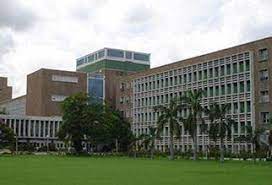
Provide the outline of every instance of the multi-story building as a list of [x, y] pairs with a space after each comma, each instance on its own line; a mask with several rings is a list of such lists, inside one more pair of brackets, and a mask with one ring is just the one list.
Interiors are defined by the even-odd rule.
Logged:
[[117, 49], [105, 48], [77, 59], [77, 71], [82, 71], [88, 73], [88, 80], [87, 87], [89, 96], [95, 97], [99, 101], [105, 101], [109, 103], [114, 107], [116, 103], [116, 94], [117, 79], [121, 76], [126, 76], [126, 75], [145, 70], [150, 68], [150, 54], [132, 51], [123, 50]]
[[[251, 144], [236, 142], [235, 138], [246, 134], [245, 125], [250, 125], [254, 128], [267, 124], [269, 119], [269, 115], [272, 111], [272, 39], [272, 37], [263, 39], [207, 54], [166, 65], [141, 72], [119, 79], [120, 88], [116, 91], [117, 107], [131, 120], [132, 130], [135, 135], [139, 135], [144, 133], [148, 133], [149, 126], [156, 126], [158, 115], [153, 108], [158, 105], [164, 104], [167, 105], [171, 98], [182, 96], [189, 90], [203, 89], [202, 107], [207, 107], [214, 102], [221, 104], [228, 104], [232, 107], [228, 114], [237, 122], [232, 127], [232, 137], [229, 139], [225, 139], [225, 146], [229, 151], [236, 152], [243, 150], [252, 150]], [[181, 124], [182, 133], [180, 139], [175, 139], [175, 149], [185, 151], [192, 147], [192, 140]], [[169, 129], [165, 126], [163, 134], [163, 140], [156, 140], [156, 149], [165, 151], [169, 143]], [[198, 129], [198, 150], [206, 150], [206, 146], [210, 144], [211, 142], [207, 135]], [[181, 116], [186, 117], [188, 110], [184, 109], [180, 112]], [[206, 118], [206, 124], [209, 124], [207, 117]]]
[[12, 87], [8, 86], [7, 82], [7, 78], [3, 77], [0, 77], [0, 102], [6, 101], [11, 99], [12, 97]]
[[48, 144], [53, 143], [55, 144], [56, 148], [62, 148], [64, 147], [64, 143], [58, 140], [57, 134], [61, 123], [62, 121], [61, 117], [41, 117], [35, 116], [15, 115], [0, 115], [0, 119], [8, 126], [13, 129], [16, 136], [18, 140], [18, 144], [23, 143], [30, 143], [34, 144], [34, 146], [38, 148], [43, 146], [47, 146]]
[[80, 72], [65, 71], [59, 70], [45, 69], [41, 69], [27, 76], [27, 83], [26, 106], [26, 115], [33, 116], [62, 116], [61, 112], [60, 103], [67, 97], [76, 93], [83, 92], [87, 92], [87, 82], [86, 73]]

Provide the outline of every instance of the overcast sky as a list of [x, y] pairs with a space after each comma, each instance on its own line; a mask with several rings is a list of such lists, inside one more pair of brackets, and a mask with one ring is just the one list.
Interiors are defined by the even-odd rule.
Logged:
[[103, 47], [112, 47], [147, 52], [151, 52], [151, 66], [154, 67], [224, 48], [272, 35], [272, 0], [163, 0], [56, 0], [0, 0], [0, 76], [8, 76], [9, 84], [13, 86], [13, 93], [14, 97], [25, 94], [26, 90], [26, 75], [40, 68], [50, 68], [66, 70], [75, 70], [75, 59]]

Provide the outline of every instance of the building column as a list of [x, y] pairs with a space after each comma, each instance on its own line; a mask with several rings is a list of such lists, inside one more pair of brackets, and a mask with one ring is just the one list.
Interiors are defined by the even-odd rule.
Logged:
[[[18, 134], [17, 135], [21, 137], [21, 120], [18, 120]], [[17, 125], [17, 121], [16, 119], [16, 123]]]
[[52, 136], [54, 139], [55, 136], [55, 132], [56, 134], [55, 130], [55, 126], [56, 122], [54, 121], [53, 120], [52, 132]]
[[36, 120], [34, 121], [33, 130], [33, 136], [36, 137]]
[[38, 121], [38, 136], [40, 139], [41, 135], [41, 121]]

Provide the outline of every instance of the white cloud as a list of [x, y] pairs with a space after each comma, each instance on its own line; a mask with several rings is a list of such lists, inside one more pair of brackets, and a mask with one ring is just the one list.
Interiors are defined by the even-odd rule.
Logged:
[[[0, 19], [0, 38], [6, 40], [6, 44], [0, 44], [5, 52], [0, 52], [0, 75], [7, 75], [10, 79], [10, 85], [14, 86], [14, 96], [25, 93], [26, 74], [43, 67], [75, 70], [75, 59], [80, 56], [103, 47], [112, 47], [151, 52], [151, 67], [157, 66], [231, 46], [270, 35], [272, 22], [271, 12], [272, 2], [268, 0], [241, 0], [237, 1], [221, 0], [190, 0], [174, 0], [170, 1], [158, 0], [140, 0], [136, 1], [128, 0], [69, 0], [61, 1], [49, 0], [45, 1], [33, 0], [24, 1], [12, 0], [15, 8], [19, 8], [23, 15], [31, 15], [32, 19], [23, 19], [24, 21], [13, 19], [10, 24], [8, 19]], [[14, 25], [18, 20], [21, 26], [26, 25], [25, 29], [17, 30]], [[12, 10], [10, 13], [16, 14]]]

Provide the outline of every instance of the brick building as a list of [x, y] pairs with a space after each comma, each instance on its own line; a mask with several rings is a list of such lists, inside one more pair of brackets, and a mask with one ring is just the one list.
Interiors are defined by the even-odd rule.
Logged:
[[5, 77], [0, 77], [0, 102], [6, 101], [11, 99], [12, 97], [12, 87], [8, 86], [7, 82], [7, 78]]
[[80, 72], [65, 71], [48, 69], [41, 69], [27, 76], [27, 83], [26, 106], [26, 115], [33, 116], [60, 116], [61, 114], [60, 103], [67, 97], [76, 93], [83, 92], [87, 92], [87, 88], [86, 73]]
[[[171, 98], [184, 95], [188, 90], [201, 89], [204, 91], [202, 102], [203, 107], [208, 107], [212, 102], [216, 102], [220, 104], [230, 104], [231, 108], [229, 115], [237, 122], [232, 127], [232, 135], [231, 139], [226, 139], [224, 144], [227, 150], [233, 152], [237, 152], [243, 150], [252, 150], [252, 145], [245, 143], [237, 143], [234, 138], [246, 134], [245, 125], [250, 125], [254, 128], [268, 123], [272, 109], [272, 37], [263, 39], [222, 50], [180, 61], [166, 65], [141, 72], [119, 79], [119, 87], [116, 93], [117, 107], [131, 120], [132, 130], [135, 135], [148, 133], [148, 126], [156, 126], [158, 114], [154, 112], [154, 107], [161, 104], [167, 105]], [[191, 138], [181, 124], [182, 133], [180, 139], [175, 140], [175, 148], [184, 152], [192, 147], [192, 142]], [[169, 138], [169, 129], [166, 127], [163, 134], [163, 140], [156, 140], [156, 149], [164, 151], [168, 148]], [[207, 145], [211, 142], [207, 135], [198, 131], [198, 150], [206, 151]], [[181, 116], [186, 117], [189, 111], [185, 109], [180, 112]], [[210, 124], [209, 123], [206, 116], [206, 124]]]

